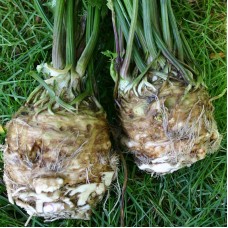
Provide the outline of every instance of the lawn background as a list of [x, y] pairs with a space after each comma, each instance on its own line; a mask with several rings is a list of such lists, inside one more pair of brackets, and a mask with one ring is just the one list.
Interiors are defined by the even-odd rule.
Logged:
[[[186, 168], [164, 177], [153, 178], [137, 169], [130, 155], [124, 155], [127, 161], [129, 177], [125, 198], [125, 226], [218, 226], [226, 226], [226, 187], [227, 183], [226, 156], [226, 95], [219, 99], [214, 101], [215, 115], [220, 131], [223, 135], [222, 147], [218, 152], [195, 164], [190, 168]], [[28, 71], [35, 69], [36, 65], [46, 61], [50, 61], [52, 42], [52, 37], [50, 29], [44, 21], [39, 17], [32, 0], [0, 0], [0, 124], [4, 125], [25, 101], [29, 94], [37, 84], [30, 76], [26, 75]], [[220, 0], [201, 0], [195, 1], [179, 0], [173, 0], [173, 4], [179, 25], [189, 41], [198, 63], [203, 71], [204, 80], [212, 97], [221, 94], [226, 87], [226, 1]], [[112, 96], [113, 83], [109, 75], [109, 61], [99, 52], [113, 48], [110, 18], [106, 17], [102, 23], [100, 41], [96, 55], [96, 66], [95, 73], [100, 91], [99, 98], [107, 113], [111, 124], [115, 124], [115, 111]], [[116, 183], [106, 204], [106, 210], [103, 210], [102, 202], [96, 209], [90, 221], [70, 220], [61, 220], [45, 224], [41, 218], [33, 218], [28, 225], [30, 226], [120, 226], [119, 220], [120, 216], [119, 203], [114, 207], [118, 197], [118, 184]], [[0, 226], [23, 226], [28, 217], [25, 211], [14, 205], [8, 203], [4, 184], [2, 179], [3, 171], [2, 150], [0, 156]], [[121, 165], [118, 180], [120, 187], [123, 182], [123, 171]], [[52, 15], [44, 5], [48, 18], [53, 22]], [[4, 133], [0, 137], [0, 143], [4, 142]]]

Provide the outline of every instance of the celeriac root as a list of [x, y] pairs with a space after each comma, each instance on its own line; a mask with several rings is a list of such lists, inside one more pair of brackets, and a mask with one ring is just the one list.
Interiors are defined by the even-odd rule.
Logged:
[[6, 148], [4, 152], [4, 180], [6, 184], [10, 203], [15, 203], [26, 210], [28, 214], [36, 216], [42, 216], [48, 221], [64, 218], [84, 219], [87, 220], [90, 218], [91, 210], [103, 197], [116, 175], [117, 160], [116, 156], [111, 154], [111, 144], [109, 138], [109, 132], [104, 111], [93, 112], [88, 108], [80, 109], [77, 114], [62, 110], [53, 115], [46, 111], [36, 115], [32, 107], [27, 107], [23, 106], [16, 115], [7, 125], [7, 131]]
[[210, 100], [208, 93], [205, 88], [201, 87], [194, 90], [193, 89], [186, 93], [186, 86], [180, 82], [174, 81], [165, 81], [162, 85], [157, 94], [144, 89], [141, 96], [136, 96], [132, 90], [128, 96], [125, 95], [120, 98], [121, 109], [120, 107], [120, 116], [124, 132], [122, 142], [130, 151], [134, 153], [138, 167], [152, 174], [163, 174], [170, 173], [183, 167], [189, 166], [195, 162], [204, 158], [206, 154], [215, 152], [219, 148], [221, 140], [221, 136], [218, 131], [216, 123], [213, 116], [213, 106]]

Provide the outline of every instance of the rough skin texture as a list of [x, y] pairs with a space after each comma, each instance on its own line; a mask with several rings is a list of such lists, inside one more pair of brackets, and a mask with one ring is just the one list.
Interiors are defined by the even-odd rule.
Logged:
[[112, 181], [115, 177], [117, 158], [111, 155], [111, 144], [109, 138], [109, 131], [106, 119], [105, 113], [102, 111], [93, 112], [88, 108], [83, 108], [76, 113], [72, 113], [65, 111], [58, 111], [53, 115], [46, 110], [36, 115], [33, 108], [24, 106], [19, 111], [13, 119], [7, 124], [7, 131], [6, 148], [4, 152], [4, 178], [7, 188], [8, 196], [11, 203], [15, 203], [23, 208], [31, 215], [44, 217], [48, 221], [62, 218], [89, 219], [91, 212], [91, 207], [93, 207], [101, 200]]
[[160, 175], [172, 172], [186, 166], [190, 166], [193, 163], [204, 158], [207, 153], [213, 153], [218, 149], [221, 141], [221, 137], [217, 129], [216, 123], [213, 117], [213, 106], [210, 100], [208, 93], [205, 88], [201, 87], [195, 90], [192, 89], [186, 93], [186, 87], [183, 83], [175, 81], [167, 81], [162, 83], [157, 94], [145, 89], [143, 91], [141, 96], [137, 96], [132, 91], [127, 95], [120, 96], [120, 117], [124, 133], [122, 138], [122, 142], [135, 156], [138, 167], [143, 170], [147, 171], [152, 174], [156, 174]]

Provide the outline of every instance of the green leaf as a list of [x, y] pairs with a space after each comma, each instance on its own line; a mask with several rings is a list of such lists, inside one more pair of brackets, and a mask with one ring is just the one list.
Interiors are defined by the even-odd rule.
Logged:
[[117, 57], [117, 53], [112, 52], [108, 50], [104, 52], [100, 52], [107, 57], [111, 58], [112, 59], [118, 58]]
[[115, 11], [114, 10], [113, 0], [107, 0], [107, 6], [111, 11]]
[[43, 20], [46, 24], [50, 31], [53, 31], [53, 25], [47, 17], [41, 5], [39, 0], [34, 0], [34, 4], [35, 8], [39, 15]]

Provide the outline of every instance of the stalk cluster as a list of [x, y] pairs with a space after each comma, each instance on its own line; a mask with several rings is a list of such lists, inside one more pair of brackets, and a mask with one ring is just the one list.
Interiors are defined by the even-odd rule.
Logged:
[[206, 154], [214, 152], [218, 149], [221, 141], [221, 136], [218, 131], [213, 115], [213, 106], [201, 76], [201, 72], [197, 69], [191, 49], [182, 32], [178, 28], [172, 8], [171, 0], [108, 0], [108, 6], [111, 11], [115, 38], [116, 54], [111, 54], [112, 60], [110, 71], [112, 77], [116, 85], [114, 95], [117, 101], [119, 114], [123, 132], [121, 139], [123, 145], [134, 154], [138, 167], [152, 174], [163, 174], [170, 173], [204, 158]]
[[[99, 31], [100, 11], [98, 7], [75, 0], [57, 0], [54, 10], [55, 14], [54, 21], [52, 59], [52, 64], [45, 63], [37, 66], [38, 73], [34, 72], [30, 73], [40, 84], [30, 95], [27, 101], [7, 124], [6, 148], [4, 152], [4, 179], [7, 189], [9, 201], [25, 209], [30, 216], [42, 216], [48, 221], [64, 218], [83, 219], [90, 220], [91, 211], [103, 197], [116, 175], [117, 165], [117, 158], [111, 151], [111, 144], [109, 136], [109, 129], [106, 118], [106, 114], [96, 98], [93, 82], [94, 76], [92, 71], [93, 63], [91, 57], [95, 47]], [[78, 16], [86, 10], [86, 15]]]

